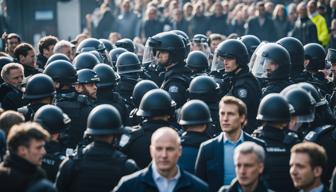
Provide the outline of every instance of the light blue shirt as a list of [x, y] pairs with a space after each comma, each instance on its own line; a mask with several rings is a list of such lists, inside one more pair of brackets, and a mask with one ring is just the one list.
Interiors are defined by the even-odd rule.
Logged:
[[243, 139], [243, 131], [241, 131], [241, 134], [239, 138], [236, 142], [234, 142], [228, 139], [225, 135], [225, 133], [223, 133], [224, 152], [224, 185], [230, 185], [232, 180], [236, 177], [235, 170], [234, 159], [233, 161], [234, 150], [238, 145], [244, 142]]
[[159, 172], [158, 172], [154, 162], [152, 164], [152, 174], [154, 181], [156, 184], [159, 190], [159, 192], [173, 192], [174, 189], [181, 174], [180, 175], [180, 170], [178, 166], [177, 167], [177, 175], [170, 179], [169, 180], [159, 174]]

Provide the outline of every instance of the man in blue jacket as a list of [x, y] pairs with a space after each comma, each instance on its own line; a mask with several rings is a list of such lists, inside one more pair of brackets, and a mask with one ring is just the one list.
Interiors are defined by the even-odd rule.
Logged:
[[209, 191], [217, 191], [221, 186], [230, 184], [232, 180], [236, 177], [233, 158], [234, 150], [237, 146], [246, 141], [252, 141], [264, 147], [264, 142], [260, 140], [253, 138], [242, 130], [242, 128], [246, 123], [246, 105], [240, 99], [230, 96], [224, 96], [219, 103], [219, 111], [220, 125], [223, 132], [218, 136], [201, 144], [200, 150], [199, 150], [195, 166], [195, 174], [209, 184]]

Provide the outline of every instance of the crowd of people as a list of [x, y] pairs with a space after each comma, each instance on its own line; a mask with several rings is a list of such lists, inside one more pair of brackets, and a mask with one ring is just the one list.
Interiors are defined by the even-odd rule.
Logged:
[[[267, 191], [292, 192], [319, 192], [336, 191], [336, 154], [334, 150], [336, 146], [336, 50], [332, 48], [332, 32], [328, 32], [333, 21], [333, 6], [336, 1], [331, 1], [330, 6], [323, 1], [293, 2], [252, 2], [248, 1], [198, 2], [156, 1], [144, 2], [124, 0], [114, 4], [106, 0], [92, 15], [87, 15], [88, 33], [79, 34], [73, 41], [61, 40], [54, 36], [46, 36], [40, 39], [36, 49], [15, 33], [3, 34], [5, 49], [0, 55], [0, 163], [0, 191], [44, 191], [158, 191], [162, 192], [183, 191], [195, 191], [262, 192]], [[186, 28], [178, 28], [171, 15], [178, 17], [185, 17]], [[244, 24], [236, 28], [233, 23], [241, 16]], [[195, 9], [195, 15], [185, 13], [188, 8]], [[119, 17], [115, 16], [118, 3], [121, 7]], [[141, 12], [146, 15], [144, 21], [138, 20]], [[113, 23], [108, 30], [101, 23]], [[286, 19], [298, 13], [297, 17], [291, 21]], [[275, 14], [271, 15], [274, 6]]]

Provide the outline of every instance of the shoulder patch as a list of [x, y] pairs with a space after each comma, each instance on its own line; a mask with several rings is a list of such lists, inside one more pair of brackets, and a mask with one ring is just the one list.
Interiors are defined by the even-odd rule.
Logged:
[[173, 85], [169, 87], [168, 92], [174, 93], [178, 93], [178, 87]]
[[248, 89], [241, 88], [237, 90], [238, 97], [241, 98], [247, 98], [248, 91], [246, 90]]

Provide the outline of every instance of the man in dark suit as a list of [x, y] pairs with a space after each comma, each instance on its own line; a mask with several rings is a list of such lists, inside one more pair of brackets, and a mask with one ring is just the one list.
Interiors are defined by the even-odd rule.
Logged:
[[220, 125], [223, 132], [215, 138], [202, 143], [197, 157], [195, 168], [195, 174], [209, 184], [209, 191], [217, 191], [221, 186], [231, 184], [232, 179], [236, 177], [233, 160], [233, 153], [235, 148], [240, 144], [246, 141], [252, 141], [264, 147], [263, 141], [253, 138], [242, 130], [243, 125], [246, 123], [246, 105], [240, 99], [230, 96], [224, 96], [219, 103], [219, 111]]
[[254, 35], [258, 37], [261, 41], [267, 41], [271, 42], [277, 40], [277, 35], [274, 34], [275, 29], [273, 21], [271, 18], [267, 17], [264, 4], [263, 2], [258, 2], [257, 5], [257, 16], [250, 19], [247, 24], [246, 35]]

